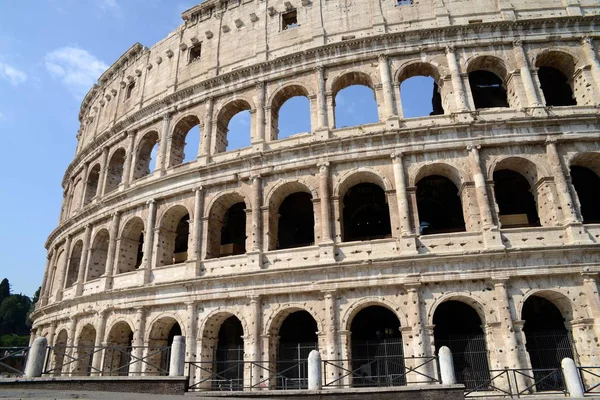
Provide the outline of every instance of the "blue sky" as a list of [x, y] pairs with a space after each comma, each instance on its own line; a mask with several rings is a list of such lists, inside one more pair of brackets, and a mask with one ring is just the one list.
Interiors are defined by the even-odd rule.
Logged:
[[[0, 159], [0, 278], [6, 277], [10, 280], [13, 292], [31, 296], [41, 284], [46, 258], [44, 243], [49, 233], [56, 227], [62, 198], [61, 182], [64, 172], [74, 155], [80, 102], [85, 94], [103, 71], [137, 41], [149, 48], [181, 23], [181, 12], [197, 4], [200, 0], [38, 0], [34, 1], [0, 0], [0, 136], [3, 150]], [[351, 125], [376, 119], [371, 94], [359, 87], [345, 89], [338, 99], [338, 126]], [[309, 131], [308, 103], [299, 98], [284, 104], [280, 117], [280, 136]], [[431, 96], [430, 88], [423, 90], [423, 82], [416, 80], [410, 88], [402, 87], [403, 94], [412, 93], [411, 100], [404, 100], [405, 111], [428, 113]], [[248, 115], [238, 115], [230, 124], [231, 136], [242, 137], [235, 132], [249, 127]], [[191, 139], [192, 147], [197, 146]]]

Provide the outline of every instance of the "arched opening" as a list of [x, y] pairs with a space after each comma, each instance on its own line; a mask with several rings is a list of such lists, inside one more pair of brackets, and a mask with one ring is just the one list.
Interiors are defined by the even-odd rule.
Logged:
[[507, 169], [495, 170], [493, 175], [494, 183], [494, 192], [499, 211], [499, 217], [502, 228], [511, 228], [533, 226], [539, 226], [540, 224], [536, 203], [528, 180], [520, 174], [514, 171]]
[[416, 191], [418, 214], [420, 223], [419, 230], [421, 235], [455, 232], [465, 231], [465, 224], [461, 200], [456, 185], [449, 179], [443, 176], [437, 175], [431, 175], [420, 179], [416, 186]]
[[538, 75], [542, 91], [544, 95], [546, 106], [565, 106], [578, 105], [573, 95], [573, 92], [568, 79], [562, 72], [555, 68], [551, 67], [542, 66], [538, 68]]
[[108, 193], [112, 191], [116, 190], [123, 180], [123, 173], [126, 154], [124, 149], [120, 148], [114, 152], [110, 159], [106, 173], [105, 188], [105, 193]]
[[133, 332], [128, 323], [122, 321], [116, 323], [111, 329], [107, 338], [107, 345], [104, 353], [103, 376], [128, 376], [130, 367], [133, 337]]
[[108, 250], [110, 238], [109, 233], [105, 228], [97, 233], [90, 249], [89, 257], [90, 257], [89, 263], [89, 268], [87, 272], [86, 281], [90, 281], [98, 278], [103, 275], [106, 269], [106, 265], [108, 254]]
[[144, 240], [144, 224], [140, 217], [134, 217], [127, 222], [122, 231], [119, 242], [118, 263], [118, 273], [132, 272], [139, 268], [143, 260]]
[[547, 106], [569, 106], [578, 104], [578, 97], [585, 96], [586, 89], [584, 86], [577, 90], [577, 84], [574, 80], [575, 70], [575, 59], [570, 55], [560, 51], [546, 50], [536, 56], [535, 65], [538, 69], [537, 73], [541, 89]]
[[549, 376], [549, 369], [560, 369], [562, 359], [567, 357], [575, 360], [569, 332], [565, 326], [565, 322], [561, 311], [550, 301], [542, 297], [533, 295], [529, 297], [523, 305], [522, 318], [525, 322], [523, 329], [526, 339], [526, 348], [529, 355], [537, 390], [559, 390], [564, 389], [565, 385], [560, 371]]
[[402, 339], [400, 329], [400, 322], [397, 316], [388, 308], [380, 306], [369, 306], [357, 313], [351, 324], [351, 349], [353, 377], [352, 385], [369, 387], [406, 385], [406, 381]]
[[63, 329], [60, 331], [55, 340], [54, 346], [52, 350], [52, 367], [50, 371], [52, 375], [57, 376], [61, 376], [66, 361], [65, 356], [67, 349], [68, 336], [67, 331]]
[[86, 184], [85, 191], [84, 202], [84, 206], [91, 203], [93, 199], [96, 195], [98, 190], [100, 173], [101, 167], [100, 169], [100, 164], [96, 164], [89, 173]]
[[230, 151], [250, 146], [251, 142], [252, 122], [250, 110], [252, 109], [251, 105], [245, 100], [239, 99], [229, 103], [222, 108], [217, 117], [217, 131], [215, 149], [217, 153], [221, 152]]
[[494, 73], [486, 70], [475, 70], [468, 74], [471, 91], [474, 103], [476, 109], [494, 108], [509, 107], [507, 93], [503, 79]]
[[400, 89], [403, 113], [403, 117], [406, 118], [440, 115], [444, 115], [444, 110], [440, 93], [440, 89], [434, 78], [430, 76], [413, 76], [402, 81]]
[[360, 183], [350, 188], [345, 194], [343, 200], [343, 241], [346, 242], [364, 240], [371, 240], [385, 238], [391, 236], [391, 228], [389, 208], [384, 190], [378, 185], [371, 183]]
[[590, 169], [582, 166], [572, 165], [570, 168], [570, 172], [571, 180], [579, 201], [581, 214], [584, 223], [600, 223], [600, 176]]
[[279, 332], [279, 341], [277, 363], [277, 368], [276, 387], [282, 389], [308, 389], [308, 367], [307, 360], [310, 352], [318, 348], [317, 323], [309, 312], [301, 310], [292, 313], [286, 317], [281, 326]]
[[222, 324], [219, 330], [217, 345], [215, 351], [213, 366], [213, 371], [216, 371], [216, 378], [212, 383], [213, 390], [223, 390], [227, 391], [234, 390], [243, 390], [244, 386], [244, 355], [243, 328], [240, 320], [235, 316], [229, 316]]
[[78, 178], [74, 184], [72, 193], [70, 198], [69, 211], [70, 216], [74, 215], [81, 207], [81, 200], [82, 190], [84, 190], [83, 183], [83, 179]]
[[370, 77], [364, 73], [352, 72], [345, 75], [337, 79], [332, 88], [332, 92], [334, 97], [334, 127], [339, 128], [379, 122], [377, 101], [375, 95], [374, 86]]
[[245, 245], [246, 241], [246, 218], [245, 203], [240, 202], [231, 206], [224, 215], [223, 224], [221, 231], [220, 250], [220, 255], [221, 257], [233, 255], [244, 254], [246, 251]]
[[279, 208], [278, 232], [277, 249], [283, 249], [314, 245], [314, 216], [312, 198], [311, 193], [302, 192], [298, 192], [289, 195], [284, 199]]
[[198, 117], [194, 115], [190, 115], [180, 120], [174, 128], [171, 140], [171, 148], [169, 160], [169, 168], [184, 163], [194, 161], [198, 156], [198, 151], [200, 140], [200, 121]]
[[90, 376], [92, 371], [92, 364], [93, 354], [97, 349], [94, 348], [96, 336], [96, 330], [91, 324], [86, 324], [79, 335], [77, 349], [77, 359], [74, 372], [71, 374], [81, 376]]
[[311, 132], [311, 120], [310, 103], [307, 90], [301, 86], [297, 85], [292, 85], [279, 90], [273, 98], [271, 106], [271, 140], [283, 139], [295, 134], [309, 132]]
[[133, 180], [139, 179], [148, 175], [155, 169], [158, 150], [159, 135], [155, 130], [147, 133], [139, 142], [135, 166], [133, 176]]
[[175, 319], [170, 317], [165, 317], [156, 321], [152, 326], [149, 336], [148, 345], [149, 347], [147, 360], [144, 364], [144, 370], [147, 375], [160, 375], [165, 376], [169, 374], [169, 364], [172, 344], [175, 336], [181, 336], [182, 332], [181, 327]]
[[488, 384], [490, 377], [486, 341], [479, 315], [471, 306], [459, 301], [447, 301], [437, 306], [433, 318], [436, 355], [442, 346], [447, 346], [452, 352], [455, 374], [458, 383], [464, 384], [466, 388], [473, 388]]
[[175, 264], [184, 262], [188, 260], [189, 221], [190, 217], [186, 208], [182, 206], [175, 206], [165, 213], [161, 221], [160, 228], [160, 236], [161, 240], [158, 244], [159, 249], [157, 257], [157, 266], [162, 266]]
[[58, 283], [59, 277], [57, 273], [60, 266], [64, 265], [66, 254], [65, 250], [61, 250], [55, 262], [51, 277], [51, 282], [50, 287], [48, 292], [50, 296], [55, 295], [57, 291], [62, 289], [58, 287]]
[[83, 242], [84, 241], [80, 240], [75, 243], [71, 252], [71, 256], [69, 259], [68, 270], [65, 283], [65, 288], [68, 288], [74, 285], [75, 282], [77, 281], [79, 268], [81, 260], [83, 247]]

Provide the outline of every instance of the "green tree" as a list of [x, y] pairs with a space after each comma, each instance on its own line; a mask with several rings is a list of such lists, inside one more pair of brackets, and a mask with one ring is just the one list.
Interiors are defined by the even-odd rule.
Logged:
[[0, 283], [0, 304], [2, 303], [4, 299], [8, 298], [10, 295], [10, 284], [7, 278], [4, 278]]
[[31, 307], [31, 301], [28, 296], [20, 295], [12, 295], [4, 299], [0, 305], [0, 334], [8, 334], [27, 335], [29, 332], [27, 321], [28, 314]]

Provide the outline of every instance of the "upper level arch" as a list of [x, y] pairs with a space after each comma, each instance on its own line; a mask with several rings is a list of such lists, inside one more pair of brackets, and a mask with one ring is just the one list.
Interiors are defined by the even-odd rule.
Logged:
[[189, 258], [189, 250], [190, 229], [189, 222], [193, 217], [189, 210], [183, 204], [177, 204], [167, 208], [159, 219], [159, 230], [162, 240], [158, 242], [157, 261], [156, 259], [157, 266], [162, 266], [174, 264], [187, 261]]
[[[313, 112], [311, 112], [313, 108], [311, 103], [314, 96], [304, 84], [297, 82], [291, 82], [277, 89], [271, 96], [268, 102], [270, 109], [271, 116], [270, 125], [270, 130], [271, 134], [270, 140], [276, 140], [280, 138], [280, 113], [283, 105], [289, 100], [296, 97], [302, 97], [308, 99], [308, 113], [302, 112], [306, 110], [299, 110], [304, 118], [308, 117], [309, 122], [311, 122], [311, 127], [310, 132], [312, 129], [312, 118]], [[293, 132], [297, 134], [301, 132]]]
[[148, 175], [151, 174], [156, 167], [156, 162], [158, 157], [159, 137], [159, 133], [155, 130], [151, 130], [141, 135], [139, 140], [138, 140], [135, 152], [135, 163], [133, 173], [133, 180], [139, 179]]
[[362, 183], [371, 183], [376, 185], [386, 192], [392, 191], [394, 189], [387, 177], [383, 176], [375, 170], [368, 168], [363, 167], [349, 171], [340, 177], [338, 184], [334, 187], [333, 196], [339, 197], [343, 197], [347, 190], [356, 185]]
[[453, 182], [456, 187], [460, 190], [464, 183], [470, 181], [469, 175], [464, 171], [453, 165], [442, 162], [436, 162], [423, 165], [415, 171], [413, 175], [409, 175], [409, 182], [410, 186], [415, 186], [421, 180], [429, 176], [438, 175], [447, 178]]
[[242, 112], [249, 111], [251, 116], [248, 129], [249, 135], [247, 138], [240, 138], [250, 143], [253, 136], [254, 119], [252, 116], [255, 112], [255, 106], [252, 100], [246, 96], [237, 95], [234, 99], [230, 99], [220, 103], [213, 120], [216, 125], [216, 131], [215, 142], [213, 146], [214, 153], [221, 153], [227, 151], [230, 139], [228, 136], [230, 129], [230, 123], [233, 117]]
[[510, 107], [515, 108], [519, 105], [516, 96], [510, 96], [508, 92], [515, 92], [514, 87], [515, 83], [513, 81], [509, 89], [509, 79], [508, 69], [505, 61], [494, 55], [478, 55], [467, 60], [466, 66], [469, 82], [471, 96], [475, 109], [495, 108]]
[[[170, 151], [168, 163], [168, 166], [171, 167], [182, 164], [187, 159], [195, 159], [198, 155], [198, 147], [195, 149], [190, 149], [186, 142], [190, 140], [189, 135], [196, 133], [199, 135], [191, 142], [200, 142], [201, 133], [199, 132], [195, 132], [194, 128], [198, 127], [198, 131], [201, 129], [201, 120], [195, 113], [187, 113], [178, 118], [174, 125], [170, 139]], [[190, 157], [190, 154], [185, 153], [192, 150], [196, 157]]]
[[[400, 95], [402, 107], [402, 114], [404, 118], [427, 116], [428, 115], [440, 115], [445, 113], [445, 109], [449, 109], [449, 105], [447, 101], [446, 96], [442, 96], [443, 83], [441, 78], [440, 67], [437, 63], [414, 60], [402, 65], [394, 74], [394, 78], [400, 87]], [[430, 91], [430, 97], [425, 91]]]
[[231, 190], [220, 194], [213, 199], [207, 207], [208, 229], [208, 239], [206, 245], [206, 258], [214, 258], [245, 253], [248, 247], [247, 243], [249, 235], [249, 227], [247, 223], [246, 210], [251, 209], [249, 200], [239, 191]]

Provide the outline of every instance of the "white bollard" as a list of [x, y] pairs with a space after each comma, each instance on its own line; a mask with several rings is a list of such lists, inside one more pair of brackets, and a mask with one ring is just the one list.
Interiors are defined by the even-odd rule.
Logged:
[[171, 347], [171, 351], [169, 371], [169, 376], [184, 376], [185, 364], [185, 349], [186, 345], [184, 336], [175, 336]]
[[456, 380], [451, 350], [446, 346], [442, 346], [438, 352], [438, 356], [440, 365], [440, 369], [442, 384], [447, 385], [451, 385], [456, 384]]
[[564, 377], [568, 392], [570, 397], [575, 398], [584, 398], [584, 391], [580, 377], [576, 366], [574, 361], [570, 358], [563, 358], [561, 364]]
[[44, 337], [37, 337], [34, 341], [29, 351], [25, 371], [26, 378], [41, 377], [43, 371], [45, 359], [47, 348], [47, 339]]
[[320, 353], [316, 350], [312, 350], [309, 355], [308, 360], [308, 390], [322, 390], [322, 362]]

